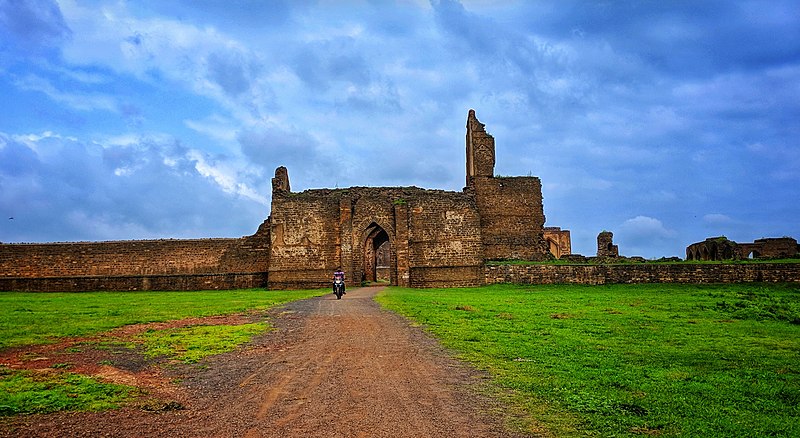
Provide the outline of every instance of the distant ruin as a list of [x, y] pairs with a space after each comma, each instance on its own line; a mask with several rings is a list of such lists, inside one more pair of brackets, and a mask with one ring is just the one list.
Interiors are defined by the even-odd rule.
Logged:
[[796, 258], [800, 253], [800, 247], [795, 239], [790, 237], [758, 239], [751, 243], [738, 243], [721, 236], [709, 238], [701, 242], [693, 243], [686, 248], [686, 260], [709, 261], [760, 259]]
[[619, 257], [619, 250], [617, 245], [613, 244], [613, 233], [609, 231], [604, 231], [599, 233], [597, 237], [597, 258], [614, 258]]

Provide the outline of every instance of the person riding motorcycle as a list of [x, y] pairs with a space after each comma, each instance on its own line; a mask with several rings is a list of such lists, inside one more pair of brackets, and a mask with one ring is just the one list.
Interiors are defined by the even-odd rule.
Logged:
[[334, 289], [334, 294], [336, 291], [336, 280], [341, 280], [342, 284], [342, 294], [346, 294], [345, 289], [345, 282], [344, 284], [345, 277], [345, 273], [340, 269], [342, 268], [337, 268], [333, 275], [333, 279], [334, 283], [333, 287]]

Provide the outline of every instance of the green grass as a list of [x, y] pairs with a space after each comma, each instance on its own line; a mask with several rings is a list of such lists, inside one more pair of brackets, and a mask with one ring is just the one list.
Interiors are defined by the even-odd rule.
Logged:
[[228, 352], [249, 341], [255, 335], [266, 332], [271, 327], [266, 323], [252, 323], [239, 325], [202, 325], [164, 330], [150, 330], [139, 336], [145, 347], [145, 355], [151, 357], [163, 356], [181, 361], [185, 363], [196, 363], [206, 357]]
[[116, 408], [133, 396], [139, 393], [138, 389], [129, 386], [103, 383], [89, 377], [71, 373], [37, 373], [29, 371], [12, 370], [0, 366], [0, 417], [19, 414], [45, 413], [66, 410], [96, 411]]
[[165, 292], [97, 292], [75, 293], [38, 293], [0, 292], [0, 349], [15, 346], [53, 342], [59, 338], [84, 336], [131, 324], [163, 321], [195, 317], [235, 313], [263, 309], [290, 301], [324, 294], [321, 290], [301, 291], [236, 290], [232, 291]]
[[[233, 291], [166, 292], [0, 293], [0, 348], [52, 342], [61, 338], [91, 335], [125, 325], [262, 310], [291, 301], [321, 295], [328, 290], [295, 291], [237, 290]], [[140, 393], [136, 388], [102, 382], [89, 377], [68, 372], [71, 365], [65, 362], [56, 364], [47, 372], [21, 371], [0, 367], [0, 416], [52, 412], [66, 410], [92, 411], [115, 408]], [[134, 348], [136, 344], [143, 344], [145, 356], [160, 356], [193, 364], [208, 356], [227, 352], [248, 341], [254, 336], [269, 329], [269, 324], [263, 322], [233, 326], [227, 325], [210, 326], [202, 325], [164, 330], [151, 330], [130, 341], [105, 341], [91, 346], [102, 349]], [[77, 352], [86, 346], [80, 343], [69, 350]]]
[[705, 437], [800, 436], [800, 290], [798, 286], [751, 284], [747, 285], [695, 285], [522, 286], [500, 285], [480, 288], [419, 290], [390, 288], [377, 298], [381, 304], [422, 324], [444, 344], [481, 369], [487, 370], [502, 392], [512, 391], [514, 400], [540, 425], [559, 436], [700, 436]]

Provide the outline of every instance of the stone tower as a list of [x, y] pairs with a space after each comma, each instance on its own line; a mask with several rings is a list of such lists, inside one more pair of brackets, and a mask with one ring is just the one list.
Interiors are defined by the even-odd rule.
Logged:
[[541, 182], [537, 177], [494, 177], [495, 155], [495, 142], [493, 137], [485, 131], [485, 125], [478, 120], [474, 110], [470, 109], [468, 113], [466, 139], [466, 192], [473, 194], [480, 215], [481, 235], [485, 258], [491, 260], [503, 259], [542, 260], [548, 258], [548, 247], [543, 235], [545, 219], [543, 210]]

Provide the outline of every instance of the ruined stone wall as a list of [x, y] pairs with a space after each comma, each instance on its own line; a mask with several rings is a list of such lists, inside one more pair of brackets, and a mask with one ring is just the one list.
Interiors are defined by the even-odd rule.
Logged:
[[609, 231], [603, 231], [598, 234], [597, 239], [597, 251], [596, 256], [599, 258], [612, 258], [619, 257], [619, 250], [617, 245], [613, 244], [613, 233]]
[[[757, 252], [759, 257], [770, 258], [777, 258], [796, 257], [800, 252], [796, 239], [787, 237], [781, 238], [767, 238], [755, 240], [752, 245]], [[747, 258], [753, 250], [747, 251], [742, 248], [740, 251], [741, 258]], [[739, 245], [744, 247], [744, 244]]]
[[[339, 264], [339, 256], [338, 247], [340, 242], [339, 205], [338, 198], [325, 193], [307, 192], [296, 194], [273, 194], [270, 222], [271, 245], [269, 271], [269, 289], [290, 289], [323, 287], [330, 284], [332, 273]], [[345, 269], [349, 281], [352, 273]]]
[[790, 258], [797, 257], [800, 253], [800, 249], [795, 239], [790, 237], [758, 239], [751, 243], [740, 243], [732, 241], [723, 236], [708, 238], [704, 241], [691, 244], [686, 249], [686, 260], [723, 260], [757, 258]]
[[625, 283], [680, 283], [693, 284], [759, 282], [787, 282], [800, 283], [800, 263], [760, 263], [756, 264], [650, 264], [612, 265], [488, 265], [484, 271], [486, 284], [508, 283], [525, 284], [578, 284], [595, 285]]
[[258, 233], [253, 236], [235, 239], [152, 240], [31, 244], [0, 244], [0, 290], [58, 290], [69, 291], [92, 290], [178, 290], [202, 288], [225, 288], [229, 283], [238, 287], [260, 287], [266, 284], [265, 274], [269, 262], [268, 237]]
[[436, 287], [481, 284], [482, 249], [479, 218], [473, 197], [462, 193], [414, 188], [374, 188], [357, 187], [337, 190], [322, 189], [295, 193], [273, 193], [272, 214], [270, 218], [272, 240], [269, 271], [269, 288], [286, 289], [329, 286], [333, 269], [340, 267], [345, 271], [348, 285], [358, 285], [376, 267], [369, 264], [377, 248], [370, 247], [376, 235], [384, 235], [389, 241], [388, 257], [389, 265], [381, 274], [388, 276], [393, 284], [416, 287]]
[[563, 230], [559, 227], [545, 227], [543, 233], [544, 238], [547, 243], [549, 251], [554, 257], [558, 259], [564, 256], [571, 254], [571, 234], [569, 230]]
[[548, 246], [542, 235], [545, 221], [540, 180], [535, 177], [476, 177], [471, 180], [481, 220], [481, 233], [484, 245], [484, 257], [489, 260], [500, 259], [545, 260], [548, 256]]
[[409, 286], [414, 287], [447, 287], [470, 286], [481, 284], [482, 280], [483, 248], [481, 239], [480, 218], [473, 198], [464, 194], [452, 192], [425, 192], [408, 202], [409, 218], [409, 249], [410, 275]]

